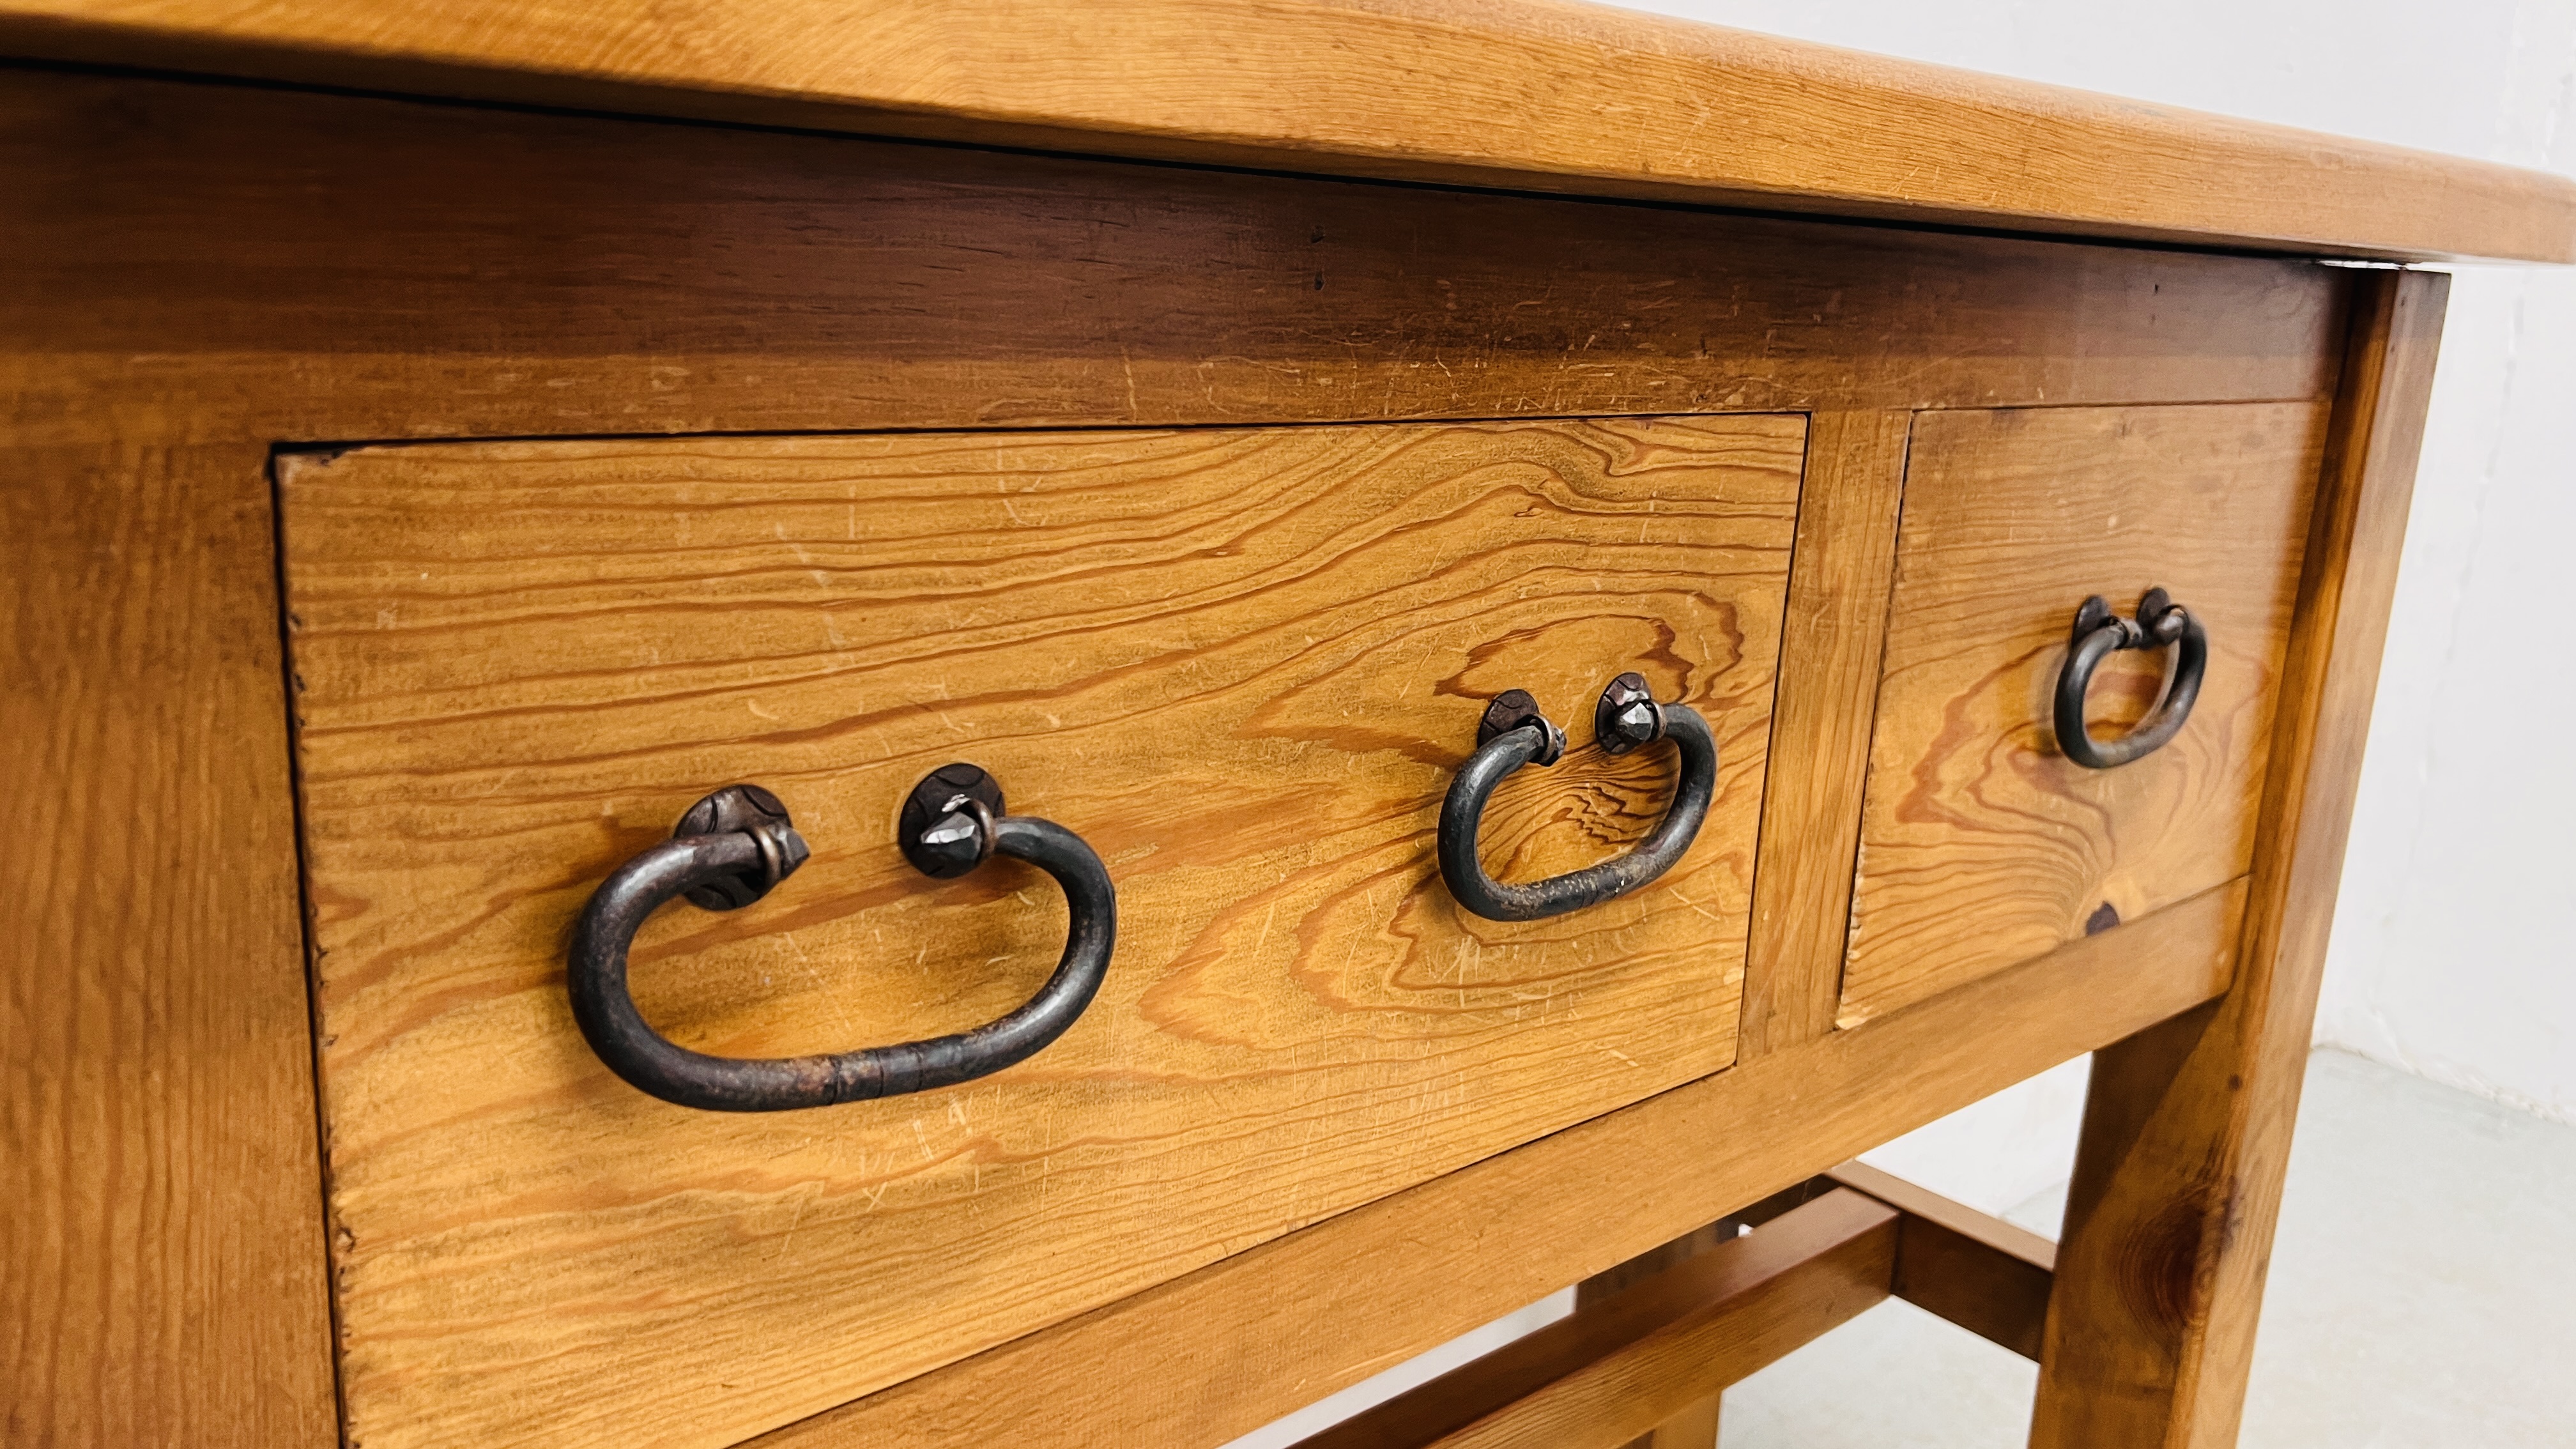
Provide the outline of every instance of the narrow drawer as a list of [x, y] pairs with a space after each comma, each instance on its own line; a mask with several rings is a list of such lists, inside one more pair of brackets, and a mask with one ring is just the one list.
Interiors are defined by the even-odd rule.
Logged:
[[[384, 446], [283, 459], [280, 483], [349, 1436], [365, 1445], [731, 1443], [1174, 1276], [1287, 1231], [1727, 1065], [1733, 1056], [1755, 828], [1804, 430], [1796, 416], [1621, 421]], [[845, 1050], [970, 1028], [1027, 999], [1056, 964], [1067, 907], [1045, 875], [1005, 859], [951, 882], [924, 879], [897, 855], [896, 813], [917, 779], [955, 759], [993, 770], [1013, 811], [1062, 823], [1099, 853], [1118, 889], [1119, 942], [1099, 996], [1059, 1041], [1000, 1074], [934, 1092], [771, 1115], [696, 1111], [649, 1097], [607, 1071], [575, 1028], [564, 985], [568, 929], [599, 882], [713, 787], [753, 780], [783, 798], [815, 855], [763, 902], [724, 915], [668, 905], [637, 936], [631, 986], [647, 1019], [682, 1045], [736, 1058]], [[1565, 761], [1506, 780], [1485, 828], [1490, 867], [1522, 879], [1600, 860], [1644, 835], [1673, 785], [1669, 750], [1610, 757], [1590, 745], [1589, 703], [1623, 669], [1707, 715], [1723, 750], [1717, 801], [1690, 854], [1653, 887], [1570, 917], [1506, 925], [1465, 916], [1440, 885], [1432, 844], [1441, 798], [1491, 696], [1520, 687], [1575, 729]]]
[[[1849, 1025], [2223, 885], [2249, 869], [2258, 801], [2326, 419], [2323, 404], [2305, 403], [1934, 412], [1917, 415], [1912, 430], [1883, 673], [1873, 734], [1840, 1015]], [[2078, 606], [2095, 594], [2125, 617], [2157, 586], [2190, 611], [2208, 638], [2204, 684], [2180, 731], [2156, 751], [2112, 768], [2084, 768], [2059, 749], [2052, 706]], [[2157, 707], [2176, 647], [2115, 652], [2095, 674], [2086, 712], [2094, 736], [2114, 740]]]

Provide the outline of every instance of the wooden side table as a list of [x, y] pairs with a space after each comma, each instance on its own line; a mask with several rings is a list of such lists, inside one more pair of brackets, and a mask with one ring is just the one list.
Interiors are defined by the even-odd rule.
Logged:
[[[1216, 1445], [1571, 1283], [1575, 1316], [1324, 1435], [1321, 1445], [1709, 1443], [1723, 1385], [1893, 1293], [2039, 1360], [2038, 1446], [2217, 1446], [2232, 1442], [2447, 288], [2423, 258], [2576, 259], [2576, 187], [2554, 178], [1582, 7], [1537, 4], [608, 0], [593, 4], [0, 2], [6, 478], [8, 961], [0, 1323], [12, 1444]], [[1855, 1154], [2083, 1052], [2098, 1053], [2064, 1240], [2055, 1247], [1851, 1163]]]

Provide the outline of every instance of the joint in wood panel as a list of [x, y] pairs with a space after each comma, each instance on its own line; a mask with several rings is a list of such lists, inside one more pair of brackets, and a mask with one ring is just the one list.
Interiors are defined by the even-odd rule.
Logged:
[[1821, 1180], [1865, 1193], [1902, 1213], [1893, 1294], [2033, 1361], [2038, 1361], [2054, 1272], [2055, 1244], [2038, 1235], [1854, 1160], [1832, 1170]]

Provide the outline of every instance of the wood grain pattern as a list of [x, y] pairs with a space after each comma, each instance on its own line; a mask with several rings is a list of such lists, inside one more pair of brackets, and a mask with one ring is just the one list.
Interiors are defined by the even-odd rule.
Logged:
[[1803, 1205], [1746, 1236], [1672, 1266], [1303, 1442], [1297, 1449], [1504, 1449], [1620, 1449], [1643, 1430], [1653, 1443], [1665, 1418], [1713, 1401], [1716, 1393], [1889, 1297], [1896, 1262], [1900, 1213], [1861, 1193], [1839, 1189]]
[[1577, 1280], [1602, 1271], [1998, 1089], [2216, 996], [2229, 982], [2245, 891], [2240, 883], [1915, 1006], [1727, 1070], [1462, 1169], [755, 1441], [764, 1449], [912, 1449], [1005, 1439], [1023, 1449], [1084, 1449], [1107, 1442], [1142, 1449], [1200, 1449], [1225, 1442]]
[[[1576, 1310], [1607, 1300], [1646, 1279], [1669, 1270], [1738, 1237], [1744, 1224], [1732, 1216], [1702, 1227], [1575, 1284]], [[1621, 1449], [1714, 1449], [1718, 1418], [1717, 1396], [1711, 1395], [1627, 1443]], [[1738, 1060], [1743, 1056], [1739, 1037]]]
[[275, 615], [257, 566], [273, 535], [264, 489], [206, 490], [203, 479], [228, 473], [255, 485], [265, 458], [255, 446], [0, 448], [0, 739], [0, 808], [13, 823], [0, 937], [0, 1173], [10, 1185], [0, 1237], [0, 1438], [12, 1446], [205, 1444], [320, 1445], [336, 1438], [309, 1040]]
[[[55, 822], [45, 884], [5, 904], [10, 1009], [5, 1169], [27, 1209], [0, 1223], [0, 1342], [48, 1367], [6, 1406], [13, 1443], [334, 1442], [326, 1291], [309, 1243], [322, 1234], [294, 879], [279, 855], [293, 835], [267, 516], [269, 446], [370, 438], [1316, 420], [1668, 409], [1965, 406], [2326, 396], [2353, 273], [2281, 261], [2084, 247], [1164, 169], [15, 69], [0, 75], [0, 230], [0, 439], [9, 453], [8, 721], [25, 748], [0, 769], [16, 819]], [[1585, 1233], [1516, 1248], [1539, 1293], [1610, 1264]], [[1272, 1357], [1243, 1401], [1296, 1406], [1309, 1361]], [[1728, 1209], [1717, 1201], [1624, 1240], [1633, 1254]], [[1348, 1343], [1250, 1335], [1340, 1370]], [[199, 882], [176, 915], [146, 910], [178, 881]], [[1401, 1342], [1425, 1320], [1400, 1313], [1369, 1344]], [[1338, 1218], [1311, 1239], [1320, 1261], [1346, 1239]], [[98, 773], [35, 766], [91, 757]], [[1588, 1201], [1586, 1175], [1554, 1189]]]
[[[2288, 637], [2324, 422], [2322, 408], [2290, 404], [2234, 408], [2066, 409], [1925, 414], [1915, 422], [1853, 900], [1841, 1019], [1850, 1023], [2200, 893], [2249, 869], [2282, 655]], [[2084, 770], [2055, 752], [2051, 700], [2076, 605], [2099, 592], [2126, 614], [2149, 586], [2164, 586], [2202, 620], [2211, 641], [2205, 683], [2188, 725], [2162, 750], [2114, 771]], [[2090, 695], [2097, 734], [2123, 730], [2155, 704], [2168, 651], [2129, 651], [2102, 666]]]
[[275, 441], [621, 433], [1313, 421], [2327, 397], [2345, 275], [2308, 264], [1951, 236], [1520, 197], [1468, 195], [833, 139], [20, 73], [0, 79], [0, 123], [22, 148], [20, 229], [0, 325], [25, 341], [0, 366], [30, 442], [106, 429], [128, 437], [232, 431], [264, 418]]
[[[1728, 1064], [1804, 422], [1755, 416], [1642, 422], [428, 446], [285, 459], [280, 474], [319, 978], [349, 1434], [365, 1444], [734, 1442]], [[659, 918], [638, 942], [638, 1002], [677, 1040], [727, 1056], [780, 1055], [924, 1038], [1000, 1016], [1053, 970], [1063, 917], [1040, 876], [1006, 868], [930, 888], [894, 852], [893, 814], [920, 775], [957, 757], [992, 768], [1016, 810], [1064, 822], [1100, 851], [1120, 885], [1119, 955], [1100, 997], [1070, 1034], [1027, 1065], [953, 1091], [765, 1118], [691, 1112], [643, 1098], [588, 1055], [562, 997], [562, 935], [600, 876], [718, 783], [756, 779], [785, 798], [819, 855], [771, 905], [736, 916]], [[1438, 883], [1431, 828], [1486, 698], [1520, 686], [1571, 718], [1610, 675], [1631, 668], [1709, 716], [1721, 742], [1720, 796], [1687, 859], [1650, 889], [1572, 917], [1509, 926], [1465, 916]], [[1668, 750], [1613, 759], [1588, 745], [1499, 791], [1485, 837], [1491, 869], [1534, 879], [1634, 846], [1670, 794]]]
[[1075, 151], [2087, 233], [2397, 257], [2449, 255], [2576, 261], [2576, 187], [2561, 177], [1600, 7], [1507, 0], [1009, 0], [614, 0], [548, 8], [493, 0], [313, 0], [289, 6], [186, 0], [12, 0], [0, 9], [0, 44], [11, 53], [640, 112], [763, 121]]
[[1711, 1394], [1663, 1422], [1648, 1434], [1631, 1442], [1631, 1449], [1717, 1449], [1721, 1425], [1722, 1404], [1720, 1395]]
[[1773, 768], [1767, 780], [1738, 1056], [1742, 1058], [1797, 1044], [1833, 1029], [1840, 1001], [1864, 798], [1889, 612], [1911, 414], [1889, 411], [1819, 413], [1812, 418], [1773, 729]]
[[2287, 659], [2238, 980], [2224, 999], [2097, 1055], [2069, 1203], [2031, 1444], [2037, 1449], [2079, 1449], [2110, 1443], [2212, 1449], [2234, 1444], [2347, 833], [2403, 537], [2450, 278], [2439, 273], [2375, 274], [2356, 318], [2300, 587], [2299, 625]]
[[[1574, 1307], [1583, 1310], [1695, 1258], [1724, 1243], [1732, 1243], [1744, 1230], [1744, 1223], [1727, 1216], [1672, 1240], [1574, 1285]], [[1718, 1396], [1711, 1395], [1627, 1442], [1622, 1449], [1715, 1449], [1718, 1442]], [[1772, 704], [1772, 735], [1777, 735], [1778, 704]], [[1744, 1042], [1736, 1038], [1736, 1060], [1744, 1060]]]
[[[1704, 1226], [1601, 1273], [1592, 1275], [1575, 1285], [1575, 1306], [1578, 1311], [1612, 1297], [1637, 1283], [1668, 1270], [1737, 1237], [1743, 1225], [1731, 1218]], [[1622, 1449], [1714, 1449], [1717, 1418], [1717, 1402], [1713, 1396], [1628, 1442]]]

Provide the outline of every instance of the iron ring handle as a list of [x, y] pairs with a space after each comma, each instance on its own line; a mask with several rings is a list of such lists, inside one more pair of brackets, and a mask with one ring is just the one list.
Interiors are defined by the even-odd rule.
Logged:
[[1060, 1037], [1090, 1004], [1102, 982], [1115, 944], [1115, 889], [1099, 857], [1078, 835], [1048, 820], [1002, 814], [1000, 788], [979, 768], [951, 764], [921, 782], [904, 808], [901, 842], [908, 860], [933, 877], [961, 876], [997, 853], [1025, 860], [1051, 875], [1064, 890], [1071, 916], [1067, 940], [1055, 973], [1029, 1001], [994, 1021], [961, 1033], [845, 1052], [765, 1059], [722, 1058], [682, 1047], [655, 1031], [636, 1007], [628, 987], [627, 954], [636, 931], [655, 910], [683, 894], [705, 909], [731, 909], [757, 900], [805, 861], [808, 849], [774, 795], [758, 786], [738, 785], [709, 796], [684, 816], [673, 837], [623, 863], [594, 893], [576, 924], [569, 955], [568, 981], [573, 1013], [585, 1039], [604, 1063], [630, 1084], [662, 1100], [703, 1110], [745, 1112], [791, 1110], [932, 1090], [991, 1074], [1028, 1058]]
[[1687, 704], [1655, 702], [1642, 678], [1632, 673], [1619, 676], [1603, 691], [1595, 710], [1596, 741], [1609, 754], [1623, 754], [1659, 739], [1671, 739], [1680, 753], [1681, 777], [1663, 820], [1634, 849], [1607, 862], [1525, 885], [1493, 881], [1478, 859], [1477, 841], [1483, 815], [1494, 788], [1525, 764], [1552, 765], [1564, 751], [1564, 733], [1543, 717], [1526, 691], [1510, 690], [1494, 699], [1479, 727], [1479, 747], [1454, 776], [1444, 800], [1437, 836], [1439, 867], [1454, 899], [1473, 914], [1492, 920], [1519, 921], [1556, 916], [1628, 894], [1661, 876], [1684, 856], [1705, 819], [1715, 794], [1719, 750], [1707, 721]]
[[[2132, 762], [2170, 742], [2187, 722], [2204, 679], [2208, 650], [2206, 634], [2198, 619], [2157, 587], [2142, 597], [2135, 621], [2117, 618], [2100, 595], [2089, 597], [2078, 610], [2054, 697], [2054, 731], [2062, 753], [2076, 764], [2091, 769], [2109, 769]], [[2092, 737], [2085, 720], [2085, 700], [2097, 668], [2114, 653], [2125, 650], [2157, 648], [2175, 645], [2175, 658], [2163, 698], [2151, 714], [2118, 739], [2106, 741]]]

